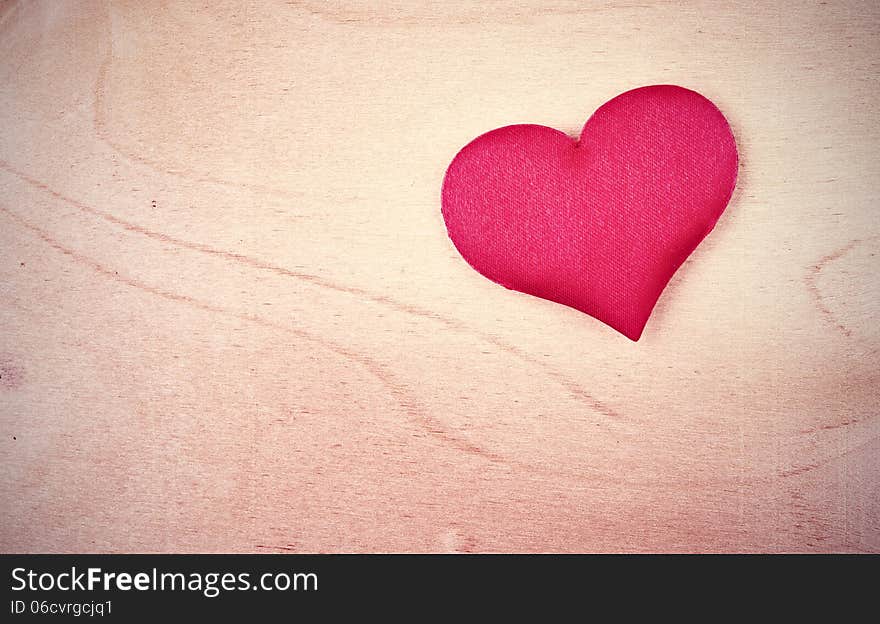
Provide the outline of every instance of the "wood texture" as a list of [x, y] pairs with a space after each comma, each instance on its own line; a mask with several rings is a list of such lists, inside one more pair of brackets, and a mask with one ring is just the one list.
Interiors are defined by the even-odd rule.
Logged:
[[[880, 287], [877, 276], [880, 112], [880, 10], [874, 2], [753, 3], [399, 2], [4, 2], [0, 7], [0, 545], [3, 551], [843, 551], [880, 552]], [[504, 290], [473, 272], [451, 247], [439, 211], [439, 191], [444, 169], [460, 146], [484, 131], [509, 123], [536, 122], [576, 134], [593, 109], [624, 89], [670, 82], [700, 91], [719, 105], [733, 125], [742, 156], [739, 186], [724, 218], [670, 284], [638, 344], [571, 309]]]

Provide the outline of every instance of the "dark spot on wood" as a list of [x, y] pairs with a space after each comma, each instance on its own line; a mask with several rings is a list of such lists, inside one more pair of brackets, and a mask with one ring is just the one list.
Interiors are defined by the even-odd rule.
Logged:
[[12, 390], [21, 386], [24, 380], [24, 370], [13, 362], [11, 358], [0, 355], [0, 389]]

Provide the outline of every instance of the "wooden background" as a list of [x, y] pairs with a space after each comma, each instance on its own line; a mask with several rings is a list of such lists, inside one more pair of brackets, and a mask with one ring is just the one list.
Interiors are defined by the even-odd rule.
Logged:
[[[478, 2], [2, 2], [0, 15], [0, 548], [4, 551], [880, 551], [880, 285], [878, 281], [880, 162], [880, 8], [873, 2], [684, 3]], [[742, 150], [740, 180], [727, 213], [666, 290], [639, 344], [571, 309], [505, 290], [472, 271], [449, 243], [440, 213], [439, 194], [444, 169], [458, 149], [481, 132], [520, 121], [550, 125], [575, 135], [595, 107], [627, 88], [671, 82], [700, 91], [726, 112]]]

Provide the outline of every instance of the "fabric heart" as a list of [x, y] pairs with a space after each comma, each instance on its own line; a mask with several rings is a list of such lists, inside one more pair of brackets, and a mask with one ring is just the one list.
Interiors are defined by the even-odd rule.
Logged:
[[726, 119], [713, 103], [694, 91], [669, 84], [629, 90], [606, 103], [587, 121], [577, 141], [555, 129], [538, 125], [514, 125], [493, 130], [473, 140], [456, 155], [446, 173], [442, 193], [442, 211], [450, 238], [466, 261], [484, 276], [508, 288], [567, 305], [587, 313], [634, 340], [639, 339], [658, 298], [674, 273], [714, 226], [729, 201], [736, 182], [738, 159], [735, 141]]

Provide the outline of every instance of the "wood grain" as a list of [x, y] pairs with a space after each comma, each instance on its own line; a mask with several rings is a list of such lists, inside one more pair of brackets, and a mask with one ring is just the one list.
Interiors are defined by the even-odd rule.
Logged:
[[[872, 3], [718, 3], [442, 2], [12, 2], [0, 4], [0, 467], [0, 549], [7, 552], [666, 551], [880, 551], [880, 285], [877, 278], [880, 112], [880, 9]], [[672, 280], [638, 344], [572, 309], [504, 290], [480, 277], [454, 252], [439, 213], [439, 191], [445, 167], [459, 148], [483, 131], [514, 122], [542, 123], [575, 134], [595, 107], [625, 89], [655, 83], [680, 83], [713, 99], [730, 119], [742, 154], [738, 188], [717, 228]]]

